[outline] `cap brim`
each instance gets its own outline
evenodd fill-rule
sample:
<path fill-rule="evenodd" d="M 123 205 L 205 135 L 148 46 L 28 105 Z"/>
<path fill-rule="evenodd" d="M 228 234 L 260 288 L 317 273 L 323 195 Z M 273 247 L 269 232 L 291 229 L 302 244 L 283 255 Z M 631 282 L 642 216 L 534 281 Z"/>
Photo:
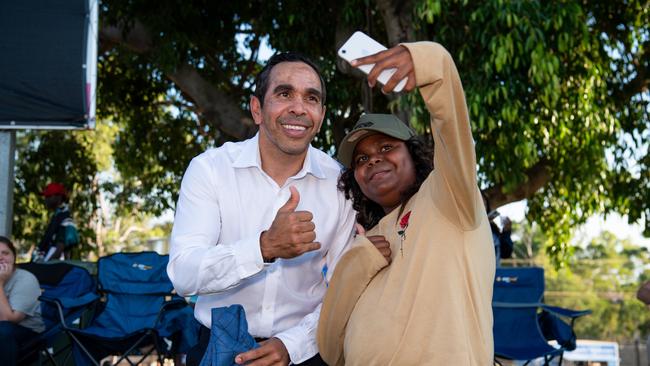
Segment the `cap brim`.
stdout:
<path fill-rule="evenodd" d="M 340 145 L 338 151 L 338 159 L 345 167 L 350 168 L 352 164 L 352 160 L 355 148 L 358 143 L 365 138 L 377 134 L 382 134 L 404 141 L 408 140 L 411 136 L 405 137 L 404 135 L 391 131 L 386 131 L 380 128 L 368 127 L 363 128 L 352 131 L 345 136 Z"/>

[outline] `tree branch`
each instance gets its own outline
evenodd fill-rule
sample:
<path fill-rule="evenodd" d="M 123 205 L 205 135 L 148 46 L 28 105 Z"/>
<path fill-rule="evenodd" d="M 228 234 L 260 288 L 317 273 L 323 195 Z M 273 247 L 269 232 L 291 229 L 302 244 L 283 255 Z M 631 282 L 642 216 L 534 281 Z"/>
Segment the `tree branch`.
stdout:
<path fill-rule="evenodd" d="M 389 43 L 388 47 L 396 45 L 402 42 L 408 42 L 413 40 L 414 35 L 412 13 L 413 5 L 410 0 L 405 1 L 389 0 L 376 0 L 375 2 L 380 12 L 385 25 Z"/>
<path fill-rule="evenodd" d="M 140 232 L 141 233 L 145 231 L 144 229 L 137 225 L 130 225 L 125 231 L 118 239 L 118 243 L 124 243 L 132 233 L 136 232 Z"/>
<path fill-rule="evenodd" d="M 243 139 L 251 136 L 256 132 L 256 127 L 252 119 L 247 115 L 245 115 L 239 105 L 231 101 L 228 95 L 215 87 L 200 76 L 197 70 L 187 65 L 183 65 L 173 73 L 167 75 L 184 93 L 190 96 L 198 107 L 200 116 L 211 124 L 216 126 L 227 135 L 237 139 Z"/>
<path fill-rule="evenodd" d="M 549 160 L 543 159 L 526 171 L 527 180 L 511 192 L 509 193 L 503 193 L 503 184 L 497 184 L 483 191 L 483 192 L 487 197 L 492 210 L 507 204 L 531 197 L 541 188 L 551 180 L 551 166 Z"/>
<path fill-rule="evenodd" d="M 105 52 L 108 49 L 118 44 L 122 44 L 131 50 L 138 53 L 145 53 L 151 51 L 153 48 L 153 42 L 151 37 L 145 26 L 140 22 L 136 20 L 132 26 L 126 29 L 124 24 L 103 26 L 99 31 L 100 49 Z"/>
<path fill-rule="evenodd" d="M 643 92 L 647 92 L 650 86 L 650 72 L 647 58 L 650 57 L 650 41 L 646 41 L 642 46 L 643 51 L 631 62 L 631 66 L 633 66 L 636 72 L 636 76 L 626 84 L 623 87 L 620 97 L 624 100 L 629 101 L 634 96 Z"/>
<path fill-rule="evenodd" d="M 195 68 L 189 65 L 180 65 L 175 71 L 166 75 L 197 107 L 197 111 L 200 117 L 229 137 L 240 140 L 250 137 L 256 132 L 256 126 L 251 118 L 241 108 L 238 102 L 203 78 Z M 124 24 L 115 26 L 111 25 L 103 27 L 100 31 L 100 39 L 103 50 L 106 46 L 120 44 L 137 53 L 146 53 L 152 50 L 154 42 L 147 28 L 140 22 L 136 20 L 132 26 L 125 28 Z"/>
<path fill-rule="evenodd" d="M 414 40 L 413 15 L 413 5 L 411 0 L 402 1 L 400 0 L 375 0 L 377 7 L 380 11 L 382 18 L 384 22 L 388 39 L 388 43 L 387 47 L 391 47 L 403 42 L 409 42 Z M 393 112 L 403 121 L 410 121 L 411 114 L 410 110 L 399 109 Z M 386 95 L 388 99 L 392 101 L 399 97 L 395 94 Z"/>

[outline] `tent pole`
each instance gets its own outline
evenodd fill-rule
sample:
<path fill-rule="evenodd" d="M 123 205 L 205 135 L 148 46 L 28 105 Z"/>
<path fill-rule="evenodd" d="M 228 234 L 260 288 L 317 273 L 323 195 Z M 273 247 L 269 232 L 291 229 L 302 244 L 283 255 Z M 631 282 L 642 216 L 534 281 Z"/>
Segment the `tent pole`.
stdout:
<path fill-rule="evenodd" d="M 10 237 L 12 233 L 13 211 L 14 168 L 15 154 L 15 144 L 16 136 L 15 131 L 7 130 L 0 130 L 0 235 Z"/>

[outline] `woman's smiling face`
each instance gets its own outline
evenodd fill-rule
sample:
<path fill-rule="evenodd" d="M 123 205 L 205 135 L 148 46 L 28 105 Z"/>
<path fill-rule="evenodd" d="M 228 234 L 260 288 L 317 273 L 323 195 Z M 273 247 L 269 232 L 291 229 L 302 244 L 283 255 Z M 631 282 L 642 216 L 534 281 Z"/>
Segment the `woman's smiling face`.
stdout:
<path fill-rule="evenodd" d="M 364 138 L 356 145 L 353 156 L 352 164 L 354 171 L 354 176 L 364 195 L 381 206 L 387 214 L 400 204 L 401 194 L 416 182 L 415 167 L 409 151 L 404 141 L 379 133 Z"/>
<path fill-rule="evenodd" d="M 7 244 L 0 242 L 0 264 L 14 264 L 15 262 L 15 258 L 13 253 Z"/>

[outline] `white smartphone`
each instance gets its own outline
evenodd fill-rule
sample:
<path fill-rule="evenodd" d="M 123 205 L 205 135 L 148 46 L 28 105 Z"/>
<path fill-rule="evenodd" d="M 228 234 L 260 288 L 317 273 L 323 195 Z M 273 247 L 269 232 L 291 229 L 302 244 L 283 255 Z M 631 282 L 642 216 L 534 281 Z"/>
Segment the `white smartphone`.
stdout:
<path fill-rule="evenodd" d="M 338 55 L 345 60 L 349 62 L 356 59 L 374 54 L 387 49 L 387 48 L 364 33 L 360 31 L 357 31 L 348 39 L 338 51 Z M 395 68 L 385 69 L 378 77 L 377 80 L 384 85 L 387 83 L 396 70 Z M 402 91 L 408 79 L 406 76 L 397 84 L 393 91 L 398 92 Z M 370 72 L 374 66 L 374 64 L 369 64 L 357 67 L 366 74 Z"/>

